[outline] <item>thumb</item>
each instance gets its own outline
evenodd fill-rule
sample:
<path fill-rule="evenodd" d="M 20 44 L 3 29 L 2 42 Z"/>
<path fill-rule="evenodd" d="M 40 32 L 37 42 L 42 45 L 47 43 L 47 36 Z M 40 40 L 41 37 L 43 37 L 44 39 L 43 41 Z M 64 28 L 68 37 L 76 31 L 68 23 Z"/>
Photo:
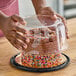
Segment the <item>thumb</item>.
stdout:
<path fill-rule="evenodd" d="M 16 22 L 18 22 L 22 24 L 23 25 L 27 24 L 26 23 L 24 19 L 17 15 L 12 15 L 14 16 L 10 16 L 12 17 L 10 18 Z"/>

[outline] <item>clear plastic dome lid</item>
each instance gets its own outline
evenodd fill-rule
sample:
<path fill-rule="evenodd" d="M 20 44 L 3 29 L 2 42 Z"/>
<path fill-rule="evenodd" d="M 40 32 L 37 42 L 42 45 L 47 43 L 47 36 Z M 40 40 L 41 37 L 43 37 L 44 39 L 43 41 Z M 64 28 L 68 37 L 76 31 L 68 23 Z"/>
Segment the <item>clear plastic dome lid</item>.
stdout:
<path fill-rule="evenodd" d="M 61 19 L 59 18 L 58 17 L 56 21 L 52 21 L 50 17 L 51 16 L 46 15 L 48 16 L 44 15 L 41 15 L 43 16 L 39 15 L 37 16 L 31 16 L 30 18 L 30 16 L 26 18 L 25 19 L 26 23 L 27 22 L 26 26 L 22 27 L 22 28 L 26 29 L 29 33 L 28 32 L 27 36 L 30 40 L 30 42 L 31 43 L 27 44 L 27 47 L 26 52 L 29 53 L 39 53 L 37 54 L 44 53 L 58 53 L 62 51 L 67 49 L 67 44 L 66 40 L 65 27 Z"/>
<path fill-rule="evenodd" d="M 65 27 L 61 19 L 59 18 L 58 17 L 56 21 L 52 21 L 50 17 L 51 16 L 46 15 L 48 16 L 44 15 L 40 15 L 36 16 L 33 16 L 25 18 L 25 20 L 27 23 L 26 25 L 22 27 L 22 26 L 20 27 L 26 29 L 28 32 L 29 33 L 24 35 L 31 40 L 29 41 L 31 42 L 27 43 L 27 47 L 26 50 L 22 50 L 23 52 L 21 54 L 21 62 L 23 66 L 25 66 L 37 68 L 53 67 L 63 63 L 63 61 L 66 59 L 62 60 L 61 52 L 67 49 L 67 44 L 65 31 Z"/>

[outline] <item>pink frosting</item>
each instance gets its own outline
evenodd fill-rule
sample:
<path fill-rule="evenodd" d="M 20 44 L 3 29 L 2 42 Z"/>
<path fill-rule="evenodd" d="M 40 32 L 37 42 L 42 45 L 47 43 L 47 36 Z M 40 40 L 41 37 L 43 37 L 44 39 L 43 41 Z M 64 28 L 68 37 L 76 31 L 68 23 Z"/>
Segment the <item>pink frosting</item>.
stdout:
<path fill-rule="evenodd" d="M 19 0 L 0 0 L 0 11 L 1 11 L 7 15 L 10 16 L 15 14 L 19 14 L 18 1 Z M 3 35 L 2 31 L 0 29 L 0 37 L 4 36 Z"/>

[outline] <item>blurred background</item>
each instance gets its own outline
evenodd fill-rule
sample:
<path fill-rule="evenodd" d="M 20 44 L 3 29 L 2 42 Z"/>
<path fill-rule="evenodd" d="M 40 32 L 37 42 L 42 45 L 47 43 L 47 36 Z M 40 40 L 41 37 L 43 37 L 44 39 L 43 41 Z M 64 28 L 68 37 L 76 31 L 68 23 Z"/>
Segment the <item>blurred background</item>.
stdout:
<path fill-rule="evenodd" d="M 67 18 L 67 19 L 76 17 L 76 0 L 47 0 L 47 6 L 50 6 L 51 7 L 57 12 L 63 16 Z M 20 16 L 23 17 L 33 15 L 35 14 L 34 8 L 32 4 L 31 0 L 19 0 L 19 6 Z"/>

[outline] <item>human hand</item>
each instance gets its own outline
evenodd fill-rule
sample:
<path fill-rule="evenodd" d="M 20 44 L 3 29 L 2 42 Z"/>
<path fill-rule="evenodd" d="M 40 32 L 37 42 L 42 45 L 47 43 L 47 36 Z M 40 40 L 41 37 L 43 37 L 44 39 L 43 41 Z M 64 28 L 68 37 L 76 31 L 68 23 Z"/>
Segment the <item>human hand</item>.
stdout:
<path fill-rule="evenodd" d="M 68 30 L 66 24 L 66 19 L 55 12 L 49 7 L 46 7 L 42 8 L 39 10 L 37 14 L 40 15 L 44 15 L 45 16 L 50 15 L 50 18 L 52 22 L 56 21 L 58 16 L 60 19 L 61 17 L 63 24 L 64 22 L 64 24 L 66 31 L 66 37 L 69 38 L 68 34 Z M 49 23 L 49 22 L 48 21 L 48 23 Z"/>
<path fill-rule="evenodd" d="M 8 16 L 3 17 L 3 21 L 2 19 L 0 25 L 2 25 L 1 28 L 5 36 L 10 42 L 13 46 L 20 50 L 26 50 L 27 46 L 27 43 L 29 43 L 29 40 L 25 35 L 28 33 L 27 30 L 24 29 L 18 26 L 22 26 L 26 24 L 26 22 L 20 17 L 16 15 L 11 16 L 7 17 Z"/>
<path fill-rule="evenodd" d="M 55 31 L 50 30 L 49 28 L 36 28 L 36 29 L 32 29 L 29 31 L 30 32 L 30 37 L 31 37 L 30 43 L 29 43 L 28 48 L 26 49 L 27 51 L 30 52 L 30 51 L 34 51 L 34 50 L 38 51 L 40 54 L 44 54 L 49 52 L 49 50 L 52 50 L 50 52 L 53 52 L 53 50 L 57 49 L 57 47 L 56 48 L 57 44 L 56 41 L 58 41 L 56 40 L 56 34 Z M 55 44 L 53 45 L 53 44 Z M 50 45 L 52 45 L 50 46 Z M 54 45 L 56 45 L 54 46 Z M 53 49 L 52 49 L 53 48 Z"/>

